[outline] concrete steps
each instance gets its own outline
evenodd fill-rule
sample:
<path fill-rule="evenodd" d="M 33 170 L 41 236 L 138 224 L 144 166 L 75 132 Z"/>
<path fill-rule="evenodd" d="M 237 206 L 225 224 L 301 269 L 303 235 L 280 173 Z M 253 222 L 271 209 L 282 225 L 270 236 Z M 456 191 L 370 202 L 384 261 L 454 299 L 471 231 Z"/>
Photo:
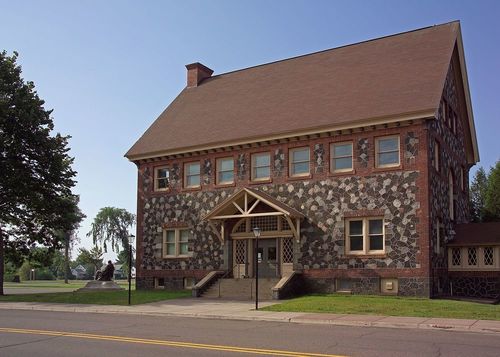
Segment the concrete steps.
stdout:
<path fill-rule="evenodd" d="M 255 279 L 244 279 L 220 279 L 211 286 L 207 291 L 202 294 L 202 298 L 219 298 L 231 300 L 251 300 L 255 299 Z M 277 284 L 280 279 L 278 278 L 259 278 L 259 300 L 272 300 L 272 288 Z M 220 294 L 219 291 L 219 282 L 220 284 Z"/>

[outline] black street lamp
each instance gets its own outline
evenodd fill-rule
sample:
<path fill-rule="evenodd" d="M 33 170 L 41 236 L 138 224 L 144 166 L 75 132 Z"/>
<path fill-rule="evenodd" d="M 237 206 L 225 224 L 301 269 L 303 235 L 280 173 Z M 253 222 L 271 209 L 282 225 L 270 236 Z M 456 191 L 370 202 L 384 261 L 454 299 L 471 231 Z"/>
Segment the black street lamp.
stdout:
<path fill-rule="evenodd" d="M 128 236 L 129 242 L 129 258 L 128 277 L 128 305 L 131 305 L 131 282 L 132 276 L 131 278 L 132 268 L 132 242 L 135 237 L 134 235 L 130 235 Z"/>
<path fill-rule="evenodd" d="M 259 227 L 254 227 L 253 230 L 254 235 L 256 239 L 255 240 L 255 279 L 256 283 L 255 292 L 255 309 L 258 310 L 258 266 L 259 262 L 258 253 L 258 238 L 260 237 L 261 231 Z"/>

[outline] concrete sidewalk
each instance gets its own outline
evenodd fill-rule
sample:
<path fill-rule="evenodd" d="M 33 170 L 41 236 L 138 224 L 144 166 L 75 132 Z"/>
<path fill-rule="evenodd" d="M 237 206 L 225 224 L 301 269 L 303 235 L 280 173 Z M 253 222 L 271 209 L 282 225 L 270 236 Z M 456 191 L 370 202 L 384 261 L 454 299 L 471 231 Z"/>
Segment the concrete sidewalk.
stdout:
<path fill-rule="evenodd" d="M 29 310 L 69 312 L 104 313 L 133 314 L 138 315 L 190 317 L 214 319 L 268 321 L 291 323 L 377 327 L 450 330 L 500 334 L 500 321 L 464 319 L 407 317 L 399 317 L 367 315 L 315 313 L 279 312 L 255 311 L 255 303 L 244 301 L 235 301 L 200 299 L 192 299 L 188 298 L 131 306 L 68 304 L 17 302 L 0 302 L 0 310 Z M 275 304 L 274 300 L 259 303 L 259 308 Z"/>

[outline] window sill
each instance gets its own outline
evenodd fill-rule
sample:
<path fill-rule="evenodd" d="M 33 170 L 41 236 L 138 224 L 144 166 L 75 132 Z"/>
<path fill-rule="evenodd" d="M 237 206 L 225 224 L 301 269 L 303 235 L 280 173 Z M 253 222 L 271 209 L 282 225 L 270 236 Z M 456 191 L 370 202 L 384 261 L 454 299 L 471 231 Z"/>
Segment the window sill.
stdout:
<path fill-rule="evenodd" d="M 267 178 L 269 179 L 256 180 L 252 180 L 248 183 L 252 185 L 265 184 L 272 183 L 272 178 Z"/>
<path fill-rule="evenodd" d="M 350 258 L 369 259 L 380 259 L 385 258 L 388 256 L 384 253 L 365 254 L 357 254 L 347 253 L 346 252 L 345 257 Z"/>
<path fill-rule="evenodd" d="M 181 192 L 192 192 L 199 191 L 203 188 L 201 186 L 198 186 L 194 187 L 186 187 L 181 189 Z"/>
<path fill-rule="evenodd" d="M 176 259 L 187 259 L 193 257 L 189 255 L 179 255 L 177 256 L 163 256 L 163 259 L 173 260 Z"/>
<path fill-rule="evenodd" d="M 337 171 L 329 172 L 328 175 L 330 177 L 340 176 L 351 175 L 355 175 L 356 173 L 357 172 L 353 169 L 354 170 L 344 171 Z"/>
<path fill-rule="evenodd" d="M 222 188 L 235 187 L 236 183 L 234 182 L 230 183 L 216 184 L 215 183 L 214 188 Z"/>
<path fill-rule="evenodd" d="M 304 175 L 300 175 L 288 176 L 288 180 L 293 181 L 308 179 L 311 179 L 312 177 L 312 175 L 310 174 L 306 174 Z"/>
<path fill-rule="evenodd" d="M 394 171 L 398 171 L 403 169 L 403 167 L 401 164 L 397 166 L 378 167 L 374 167 L 373 172 L 377 173 L 378 172 Z"/>

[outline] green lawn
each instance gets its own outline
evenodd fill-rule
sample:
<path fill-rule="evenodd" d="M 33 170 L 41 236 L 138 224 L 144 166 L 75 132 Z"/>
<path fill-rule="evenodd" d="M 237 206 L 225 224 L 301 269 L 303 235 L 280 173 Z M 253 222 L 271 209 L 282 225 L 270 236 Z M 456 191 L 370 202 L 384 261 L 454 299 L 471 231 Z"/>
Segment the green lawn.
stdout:
<path fill-rule="evenodd" d="M 291 299 L 279 304 L 263 308 L 262 310 L 273 311 L 302 312 L 346 314 L 363 314 L 395 316 L 433 317 L 452 318 L 475 319 L 500 320 L 500 305 L 491 305 L 460 301 L 436 299 L 409 298 L 386 296 L 375 296 L 353 295 L 348 296 L 340 295 L 328 295 L 312 295 Z"/>
<path fill-rule="evenodd" d="M 117 305 L 128 305 L 128 290 L 121 291 L 99 292 L 74 292 L 52 293 L 29 294 L 11 295 L 0 296 L 0 302 L 32 302 L 55 303 L 82 304 Z M 133 305 L 191 296 L 191 290 L 174 291 L 156 290 L 140 290 L 132 292 L 132 297 L 131 301 Z"/>
<path fill-rule="evenodd" d="M 70 288 L 77 289 L 82 287 L 88 282 L 83 280 L 70 280 L 66 285 L 63 280 L 35 280 L 33 281 L 23 281 L 20 283 L 4 282 L 4 287 L 7 288 Z"/>
<path fill-rule="evenodd" d="M 64 280 L 35 280 L 33 281 L 23 281 L 20 283 L 4 282 L 4 287 L 7 288 L 59 288 L 78 289 L 84 287 L 88 280 L 69 280 L 67 285 L 64 282 Z M 127 280 L 116 280 L 115 282 L 119 285 L 124 288 L 128 288 L 128 284 Z M 132 289 L 135 289 L 135 279 L 132 279 Z"/>

